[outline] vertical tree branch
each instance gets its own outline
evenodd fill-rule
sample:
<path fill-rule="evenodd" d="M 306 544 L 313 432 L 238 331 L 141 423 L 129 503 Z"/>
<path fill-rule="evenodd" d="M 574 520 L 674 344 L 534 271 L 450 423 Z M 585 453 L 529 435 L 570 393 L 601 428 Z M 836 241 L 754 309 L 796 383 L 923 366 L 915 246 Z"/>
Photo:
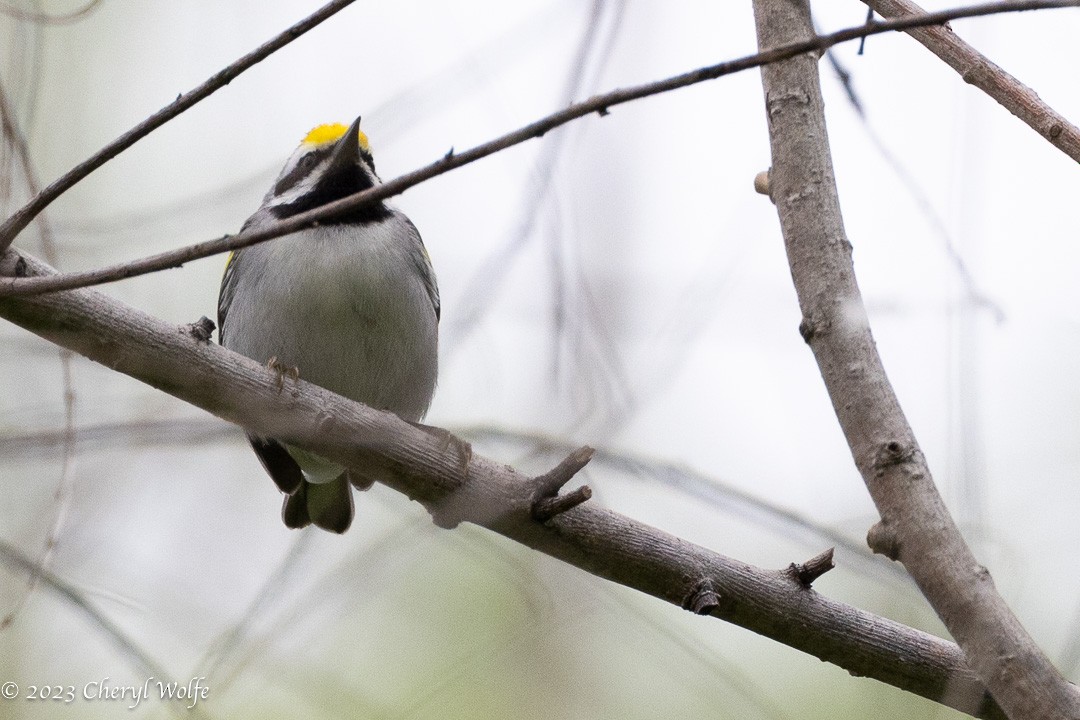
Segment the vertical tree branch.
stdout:
<path fill-rule="evenodd" d="M 856 462 L 883 520 L 868 535 L 871 548 L 903 563 L 997 701 L 1011 718 L 1080 718 L 1080 697 L 1058 673 L 999 596 L 987 570 L 978 564 L 941 501 L 925 460 L 895 396 L 877 352 L 851 262 L 851 248 L 844 231 L 831 160 L 815 53 L 809 53 L 761 68 L 773 163 L 770 173 L 770 193 L 776 205 L 803 317 L 800 330 L 814 353 L 835 410 Z M 760 48 L 768 48 L 813 36 L 808 0 L 753 0 Z"/>

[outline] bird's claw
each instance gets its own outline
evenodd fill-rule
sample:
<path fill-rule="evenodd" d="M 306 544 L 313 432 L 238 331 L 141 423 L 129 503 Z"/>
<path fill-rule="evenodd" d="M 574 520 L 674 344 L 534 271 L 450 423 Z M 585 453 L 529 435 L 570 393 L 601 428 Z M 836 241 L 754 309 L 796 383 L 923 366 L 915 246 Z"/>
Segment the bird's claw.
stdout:
<path fill-rule="evenodd" d="M 286 376 L 295 382 L 299 380 L 300 375 L 299 368 L 295 366 L 286 366 L 279 360 L 277 356 L 272 356 L 267 363 L 267 369 L 276 374 L 276 382 L 278 393 L 282 392 L 284 384 L 284 380 Z"/>

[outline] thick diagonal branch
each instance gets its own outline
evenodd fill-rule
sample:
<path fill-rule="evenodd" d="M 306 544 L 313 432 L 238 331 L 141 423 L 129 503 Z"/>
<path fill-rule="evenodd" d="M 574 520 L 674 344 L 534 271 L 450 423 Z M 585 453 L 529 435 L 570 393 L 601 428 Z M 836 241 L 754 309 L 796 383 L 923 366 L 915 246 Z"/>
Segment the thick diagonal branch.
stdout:
<path fill-rule="evenodd" d="M 762 68 L 772 156 L 769 185 L 778 213 L 803 319 L 800 330 L 813 351 L 854 459 L 882 518 L 869 537 L 873 548 L 903 563 L 999 704 L 1011 718 L 1080 718 L 1080 695 L 1065 681 L 1031 639 L 996 590 L 987 570 L 979 565 L 957 529 L 933 483 L 930 471 L 888 380 L 874 342 L 851 261 L 851 249 L 842 222 L 825 123 L 816 54 L 808 54 Z M 808 0 L 753 0 L 761 49 L 798 41 L 813 35 Z"/>
<path fill-rule="evenodd" d="M 425 505 L 434 516 L 475 523 L 592 573 L 688 609 L 721 618 L 845 668 L 854 675 L 867 676 L 985 718 L 1003 717 L 954 644 L 824 597 L 798 581 L 787 569 L 766 571 L 726 557 L 588 502 L 539 522 L 533 515 L 538 485 L 553 486 L 471 452 L 466 444 L 443 431 L 415 426 L 302 381 L 287 383 L 280 392 L 274 375 L 259 364 L 194 336 L 191 326 L 170 326 L 89 289 L 25 298 L 0 298 L 0 316 L 56 343 L 251 430 L 309 448 L 337 462 L 356 468 Z M 12 251 L 0 258 L 0 275 L 13 270 L 19 257 Z M 21 265 L 29 276 L 50 272 L 45 266 L 30 259 Z"/>

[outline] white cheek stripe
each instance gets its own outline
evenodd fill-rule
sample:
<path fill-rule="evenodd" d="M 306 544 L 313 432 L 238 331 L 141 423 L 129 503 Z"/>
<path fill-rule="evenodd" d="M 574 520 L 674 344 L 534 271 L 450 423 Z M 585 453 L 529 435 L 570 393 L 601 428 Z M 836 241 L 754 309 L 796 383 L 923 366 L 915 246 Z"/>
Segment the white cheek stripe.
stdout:
<path fill-rule="evenodd" d="M 270 198 L 266 205 L 268 207 L 274 207 L 291 204 L 313 191 L 318 177 L 320 176 L 319 167 L 319 165 L 287 191 L 281 195 Z"/>

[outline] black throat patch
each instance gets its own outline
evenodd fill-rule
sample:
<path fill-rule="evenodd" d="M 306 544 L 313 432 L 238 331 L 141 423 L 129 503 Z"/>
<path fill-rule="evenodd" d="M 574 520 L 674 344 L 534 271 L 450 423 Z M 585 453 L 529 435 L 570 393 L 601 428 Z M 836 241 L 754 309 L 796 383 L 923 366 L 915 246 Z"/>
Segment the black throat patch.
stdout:
<path fill-rule="evenodd" d="M 275 205 L 270 209 L 277 219 L 284 219 L 322 206 L 345 197 L 375 187 L 375 182 L 362 163 L 366 160 L 370 165 L 370 156 L 366 154 L 361 161 L 348 167 L 333 169 L 325 174 L 311 190 L 291 203 Z M 384 220 L 392 213 L 383 201 L 366 204 L 358 208 L 322 221 L 322 224 L 366 223 Z M 275 194 L 283 194 L 299 182 L 312 171 L 310 161 L 306 167 L 303 162 L 279 181 L 275 189 Z M 325 160 L 325 155 L 320 157 L 314 153 L 306 157 L 314 157 L 318 160 Z"/>

